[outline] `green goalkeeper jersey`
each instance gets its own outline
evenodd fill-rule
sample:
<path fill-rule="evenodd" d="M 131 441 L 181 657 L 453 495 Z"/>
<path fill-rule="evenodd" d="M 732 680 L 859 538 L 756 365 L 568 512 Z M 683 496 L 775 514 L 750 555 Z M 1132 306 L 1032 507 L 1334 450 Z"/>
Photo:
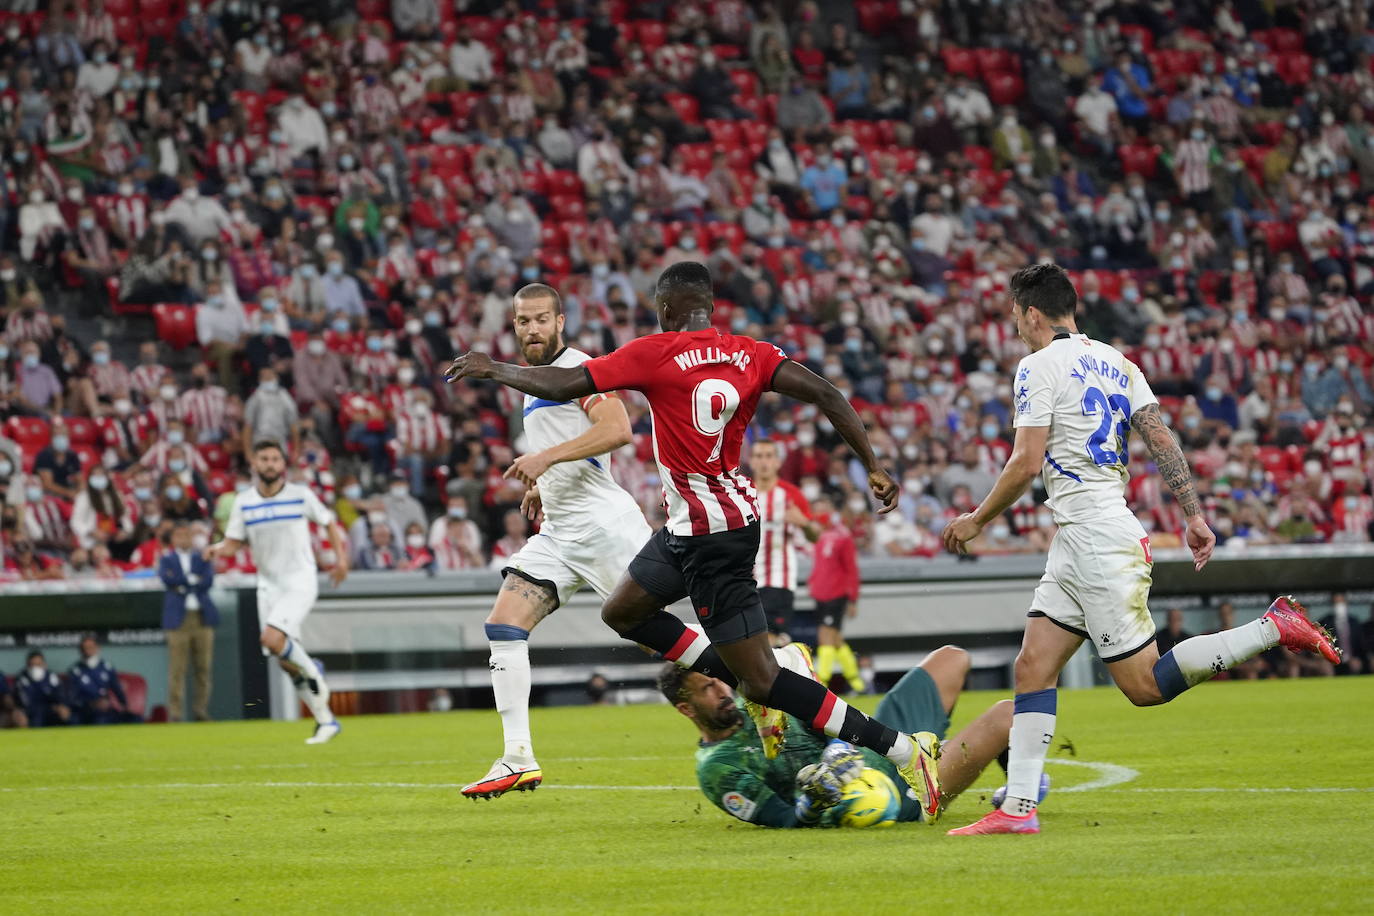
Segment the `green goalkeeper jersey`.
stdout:
<path fill-rule="evenodd" d="M 746 714 L 743 725 L 730 737 L 717 742 L 701 744 L 696 752 L 696 768 L 699 785 L 713 804 L 740 820 L 768 827 L 802 827 L 795 815 L 796 774 L 807 765 L 819 762 L 829 739 L 809 729 L 791 715 L 785 716 L 784 747 L 775 759 L 767 759 L 757 732 Z M 906 790 L 906 784 L 892 763 L 882 756 L 868 749 L 860 749 L 866 764 L 888 775 L 899 788 Z M 904 793 L 900 820 L 919 820 L 920 805 Z M 818 826 L 834 826 L 843 813 L 836 807 L 823 813 Z M 737 706 L 744 712 L 743 701 L 737 699 Z"/>

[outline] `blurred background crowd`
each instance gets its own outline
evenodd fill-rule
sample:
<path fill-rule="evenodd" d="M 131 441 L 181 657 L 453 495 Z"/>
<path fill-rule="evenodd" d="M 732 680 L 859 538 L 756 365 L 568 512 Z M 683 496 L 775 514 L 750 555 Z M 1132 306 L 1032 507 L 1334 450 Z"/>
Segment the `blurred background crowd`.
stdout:
<path fill-rule="evenodd" d="M 17 0 L 0 17 L 0 478 L 4 575 L 17 578 L 112 577 L 155 567 L 173 521 L 191 520 L 197 546 L 214 536 L 235 490 L 248 486 L 243 446 L 265 436 L 289 444 L 293 471 L 341 515 L 359 568 L 447 570 L 500 564 L 531 532 L 517 511 L 523 487 L 500 476 L 523 446 L 518 400 L 494 385 L 442 384 L 446 361 L 469 348 L 518 359 L 508 315 L 511 291 L 537 279 L 563 292 L 568 342 L 597 355 L 658 327 L 649 296 L 660 268 L 679 259 L 704 260 L 717 282 L 719 327 L 773 340 L 850 396 L 904 488 L 900 511 L 874 521 L 859 468 L 815 410 L 764 398 L 754 429 L 785 447 L 782 477 L 835 502 L 870 556 L 933 556 L 944 521 L 982 498 L 1010 450 L 1011 371 L 1025 351 L 1009 322 L 1005 279 L 1028 261 L 1054 259 L 1075 272 L 1084 331 L 1125 349 L 1144 369 L 1187 449 L 1220 543 L 1368 542 L 1372 533 L 1374 250 L 1374 78 L 1366 7 L 1349 1 L 1193 2 L 598 0 L 287 0 Z M 637 442 L 613 456 L 613 471 L 656 524 L 662 517 L 645 404 L 628 396 Z M 980 555 L 1044 550 L 1054 528 L 1037 489 L 973 545 Z M 1158 549 L 1178 545 L 1179 511 L 1135 442 L 1130 497 Z"/>

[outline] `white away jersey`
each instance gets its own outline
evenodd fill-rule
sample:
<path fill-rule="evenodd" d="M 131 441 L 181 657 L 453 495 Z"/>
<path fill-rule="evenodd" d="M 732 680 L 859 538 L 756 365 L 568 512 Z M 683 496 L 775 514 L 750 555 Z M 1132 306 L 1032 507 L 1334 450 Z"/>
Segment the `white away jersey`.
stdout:
<path fill-rule="evenodd" d="M 225 531 L 225 537 L 248 542 L 261 578 L 280 588 L 294 576 L 317 574 L 317 567 L 309 529 L 310 522 L 325 526 L 334 520 L 334 514 L 325 507 L 309 488 L 300 484 L 288 482 L 273 496 L 263 496 L 256 485 L 236 495 Z"/>
<path fill-rule="evenodd" d="M 579 540 L 614 525 L 624 514 L 641 511 L 634 499 L 616 483 L 611 474 L 609 453 L 580 460 L 552 465 L 538 480 L 545 520 L 540 533 L 562 540 Z M 574 401 L 560 402 L 525 395 L 523 408 L 524 428 L 528 451 L 538 452 L 569 441 L 589 430 L 593 424 L 586 412 L 607 395 L 596 393 Z M 591 358 L 586 352 L 566 347 L 550 364 L 560 367 L 577 367 Z"/>
<path fill-rule="evenodd" d="M 1125 500 L 1128 455 L 1127 440 L 1132 414 L 1157 400 L 1139 368 L 1113 347 L 1078 334 L 1057 337 L 1046 347 L 1021 359 L 1014 381 L 1015 427 L 1050 427 L 1042 475 L 1056 523 L 1080 523 L 1132 514 Z"/>

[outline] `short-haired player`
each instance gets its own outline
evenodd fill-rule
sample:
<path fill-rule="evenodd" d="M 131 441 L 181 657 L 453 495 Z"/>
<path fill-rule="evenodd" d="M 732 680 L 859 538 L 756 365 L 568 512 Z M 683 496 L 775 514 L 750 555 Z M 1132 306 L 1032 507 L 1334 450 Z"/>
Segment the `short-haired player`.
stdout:
<path fill-rule="evenodd" d="M 1010 280 L 1011 313 L 1018 335 L 1032 350 L 1020 363 L 1013 381 L 1016 433 L 1012 455 L 983 504 L 949 523 L 943 534 L 946 547 L 955 553 L 1013 505 L 1036 476 L 1042 476 L 1058 530 L 1050 546 L 1045 573 L 1032 598 L 1022 646 L 1014 668 L 1015 694 L 1007 795 L 1000 808 L 974 824 L 950 832 L 956 835 L 1039 833 L 1037 789 L 1056 721 L 1058 674 L 1084 640 L 1090 640 L 1117 686 L 1137 706 L 1167 703 L 1183 691 L 1276 645 L 1321 654 L 1334 663 L 1340 659 L 1329 637 L 1291 598 L 1279 597 L 1262 618 L 1226 631 L 1184 640 L 1159 657 L 1148 603 L 1152 564 L 1149 538 L 1126 503 L 1128 431 L 1137 432 L 1186 518 L 1185 541 L 1200 572 L 1212 555 L 1216 540 L 1205 519 L 1185 456 L 1162 418 L 1159 405 L 1140 369 L 1113 347 L 1079 333 L 1074 319 L 1078 296 L 1066 272 L 1055 264 L 1037 264 L 1018 271 Z"/>
<path fill-rule="evenodd" d="M 326 527 L 337 561 L 330 573 L 331 582 L 337 586 L 349 575 L 347 541 L 334 515 L 307 486 L 286 480 L 287 457 L 281 444 L 267 439 L 253 443 L 251 461 L 256 483 L 235 496 L 223 539 L 203 551 L 207 560 L 232 556 L 246 544 L 250 547 L 257 570 L 257 600 L 263 650 L 277 658 L 280 666 L 291 678 L 299 697 L 311 711 L 317 725 L 307 744 L 325 744 L 342 730 L 329 705 L 330 692 L 317 662 L 307 652 L 301 641 L 301 629 L 318 596 L 318 571 L 309 528 L 310 523 Z"/>

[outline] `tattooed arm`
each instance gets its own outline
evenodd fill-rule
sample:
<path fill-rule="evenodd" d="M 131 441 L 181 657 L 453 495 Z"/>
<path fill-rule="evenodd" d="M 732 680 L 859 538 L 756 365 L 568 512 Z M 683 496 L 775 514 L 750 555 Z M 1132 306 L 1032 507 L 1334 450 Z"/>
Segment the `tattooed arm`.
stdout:
<path fill-rule="evenodd" d="M 1200 503 L 1186 458 L 1172 432 L 1164 423 L 1157 404 L 1151 404 L 1134 413 L 1130 421 L 1134 431 L 1141 436 L 1162 478 L 1173 494 L 1187 518 L 1185 541 L 1194 555 L 1195 569 L 1200 571 L 1210 558 L 1215 544 L 1215 537 L 1203 517 Z"/>

